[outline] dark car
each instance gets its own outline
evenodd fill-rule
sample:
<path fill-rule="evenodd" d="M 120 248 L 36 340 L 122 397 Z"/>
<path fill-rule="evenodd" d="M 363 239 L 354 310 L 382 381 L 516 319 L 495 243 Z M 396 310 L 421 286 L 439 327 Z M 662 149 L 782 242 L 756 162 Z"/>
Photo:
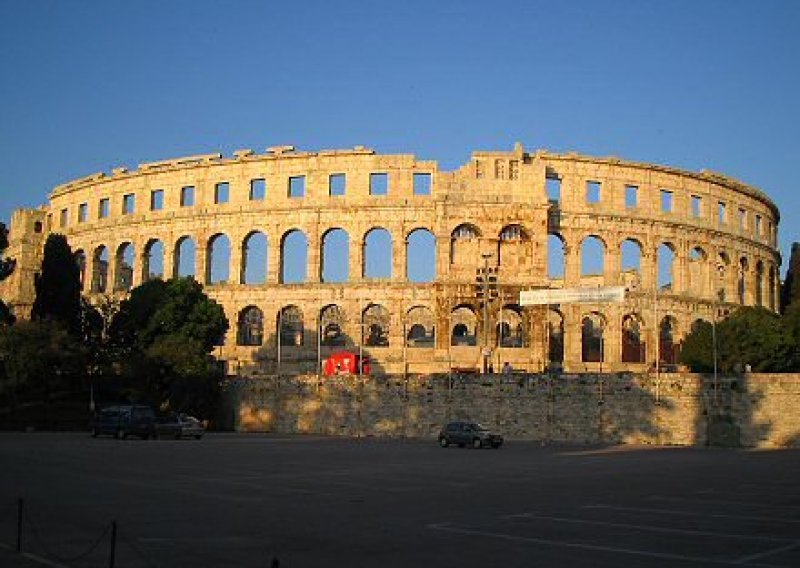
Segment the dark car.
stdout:
<path fill-rule="evenodd" d="M 460 448 L 469 445 L 475 448 L 480 448 L 485 446 L 495 448 L 502 446 L 504 439 L 500 434 L 493 433 L 486 427 L 478 423 L 472 422 L 450 422 L 440 432 L 438 438 L 440 446 L 445 448 L 452 444 L 457 444 Z"/>
<path fill-rule="evenodd" d="M 195 417 L 183 413 L 179 413 L 160 417 L 156 421 L 156 436 L 160 438 L 172 438 L 193 437 L 198 440 L 201 439 L 205 432 L 205 427 L 203 423 Z"/>
<path fill-rule="evenodd" d="M 100 435 L 112 435 L 119 439 L 123 439 L 130 435 L 138 436 L 144 439 L 148 439 L 156 435 L 156 416 L 152 407 L 143 405 L 116 405 L 102 408 L 95 416 L 91 424 L 91 434 L 94 438 Z"/>

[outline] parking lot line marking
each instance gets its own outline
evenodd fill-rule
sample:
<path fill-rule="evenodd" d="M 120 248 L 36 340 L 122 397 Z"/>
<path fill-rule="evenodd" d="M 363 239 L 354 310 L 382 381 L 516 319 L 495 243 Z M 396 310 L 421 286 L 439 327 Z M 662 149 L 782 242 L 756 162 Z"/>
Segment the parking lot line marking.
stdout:
<path fill-rule="evenodd" d="M 678 497 L 660 496 L 649 496 L 646 500 L 657 501 L 665 501 L 720 505 L 747 506 L 766 508 L 772 508 L 798 510 L 800 506 L 796 505 L 787 505 L 767 504 L 751 502 L 722 500 L 706 499 L 694 499 Z"/>
<path fill-rule="evenodd" d="M 521 513 L 523 514 L 510 515 L 503 518 L 526 518 L 568 523 L 610 527 L 628 529 L 634 529 L 649 532 L 658 532 L 702 536 L 707 536 L 721 538 L 729 538 L 743 540 L 748 540 L 797 543 L 793 538 L 785 538 L 765 536 L 761 537 L 752 535 L 724 533 L 664 527 L 649 525 L 620 523 L 563 517 L 558 517 L 542 515 L 538 515 L 533 513 Z"/>
<path fill-rule="evenodd" d="M 686 516 L 698 517 L 732 519 L 761 521 L 787 523 L 795 524 L 800 523 L 800 519 L 794 519 L 774 517 L 726 514 L 716 513 L 700 513 L 687 511 L 653 508 L 625 507 L 601 504 L 585 505 L 581 508 L 596 509 L 605 509 L 625 511 L 631 511 L 662 514 Z"/>
<path fill-rule="evenodd" d="M 606 552 L 677 561 L 731 566 L 736 565 L 732 561 L 705 557 L 684 555 L 651 551 L 596 545 L 583 543 L 519 536 L 500 533 L 455 527 L 448 523 L 436 523 L 427 525 L 428 529 L 441 531 L 510 541 L 527 543 L 564 548 Z"/>
<path fill-rule="evenodd" d="M 800 541 L 796 541 L 785 546 L 754 554 L 737 559 L 733 564 L 747 564 L 755 560 L 761 559 L 773 555 L 800 547 Z"/>
<path fill-rule="evenodd" d="M 31 561 L 42 565 L 51 568 L 69 568 L 68 566 L 59 563 L 42 557 L 32 553 L 24 552 L 20 552 L 19 555 Z M 15 549 L 0 542 L 0 547 L 8 551 L 11 551 L 17 554 Z"/>

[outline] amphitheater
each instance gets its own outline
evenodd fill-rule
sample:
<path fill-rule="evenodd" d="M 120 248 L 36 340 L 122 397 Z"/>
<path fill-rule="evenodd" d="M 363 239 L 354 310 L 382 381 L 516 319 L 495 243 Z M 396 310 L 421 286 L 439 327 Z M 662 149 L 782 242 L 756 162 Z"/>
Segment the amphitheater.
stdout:
<path fill-rule="evenodd" d="M 512 151 L 478 151 L 456 171 L 441 171 L 435 161 L 418 160 L 412 155 L 380 155 L 365 147 L 304 153 L 291 146 L 270 147 L 262 154 L 240 149 L 228 157 L 213 153 L 141 164 L 135 170 L 121 167 L 56 186 L 43 207 L 13 213 L 8 255 L 17 258 L 17 272 L 1 285 L 3 297 L 21 318 L 29 314 L 33 299 L 33 283 L 48 233 L 65 234 L 79 263 L 85 294 L 94 301 L 123 298 L 130 289 L 151 278 L 192 274 L 223 307 L 232 325 L 217 355 L 226 361 L 229 375 L 317 373 L 321 361 L 337 350 L 358 350 L 370 358 L 372 374 L 472 371 L 509 364 L 516 370 L 536 372 L 555 367 L 567 372 L 645 371 L 658 366 L 676 366 L 681 341 L 697 320 L 715 321 L 739 305 L 759 305 L 777 311 L 780 256 L 776 246 L 779 210 L 760 190 L 715 172 L 696 173 L 659 165 L 544 151 L 527 152 L 518 143 Z M 625 287 L 624 302 L 520 305 L 520 292 L 528 290 L 594 288 L 602 286 Z"/>

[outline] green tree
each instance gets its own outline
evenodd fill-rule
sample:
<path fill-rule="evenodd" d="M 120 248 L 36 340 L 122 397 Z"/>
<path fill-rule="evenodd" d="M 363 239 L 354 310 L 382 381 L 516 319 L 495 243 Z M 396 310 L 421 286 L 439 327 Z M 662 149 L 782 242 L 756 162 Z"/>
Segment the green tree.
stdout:
<path fill-rule="evenodd" d="M 13 272 L 16 263 L 14 259 L 7 259 L 4 254 L 9 245 L 8 240 L 8 231 L 4 223 L 0 223 L 0 281 L 5 280 Z M 10 324 L 14 322 L 15 318 L 1 298 L 0 300 L 0 324 Z"/>
<path fill-rule="evenodd" d="M 800 299 L 800 243 L 795 242 L 792 244 L 788 270 L 781 289 L 780 300 L 780 307 L 781 313 L 785 313 L 789 306 Z"/>
<path fill-rule="evenodd" d="M 148 401 L 163 409 L 192 411 L 207 416 L 214 415 L 219 397 L 219 376 L 217 363 L 210 354 L 228 329 L 228 323 L 223 308 L 204 293 L 201 285 L 191 278 L 179 278 L 167 281 L 152 280 L 132 290 L 130 297 L 121 304 L 119 313 L 112 322 L 110 336 L 121 359 L 122 375 L 126 380 L 130 397 Z"/>
<path fill-rule="evenodd" d="M 693 324 L 691 331 L 685 339 L 681 347 L 680 356 L 680 362 L 688 366 L 694 372 L 712 372 L 714 364 L 713 355 L 713 329 L 711 323 L 704 321 L 698 321 Z"/>
<path fill-rule="evenodd" d="M 70 332 L 79 335 L 81 328 L 81 296 L 80 273 L 79 269 L 66 238 L 62 235 L 53 234 L 48 237 L 44 247 L 44 253 L 41 272 L 35 282 L 36 297 L 32 309 L 32 319 L 57 321 L 62 323 Z"/>

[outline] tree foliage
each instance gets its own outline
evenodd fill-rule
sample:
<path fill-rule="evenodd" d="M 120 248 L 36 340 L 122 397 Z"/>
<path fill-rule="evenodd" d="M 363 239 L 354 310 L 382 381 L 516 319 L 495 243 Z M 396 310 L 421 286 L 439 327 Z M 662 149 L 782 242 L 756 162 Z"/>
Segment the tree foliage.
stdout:
<path fill-rule="evenodd" d="M 81 327 L 81 296 L 80 273 L 67 240 L 62 234 L 51 234 L 45 242 L 43 259 L 41 272 L 35 282 L 36 297 L 32 309 L 32 319 L 57 321 L 62 323 L 71 333 L 79 334 Z"/>
<path fill-rule="evenodd" d="M 12 273 L 16 264 L 16 260 L 6 258 L 4 254 L 9 245 L 8 238 L 8 231 L 4 223 L 0 223 L 0 281 L 6 280 Z M 14 316 L 4 302 L 0 298 L 0 324 L 12 324 L 15 320 Z"/>

